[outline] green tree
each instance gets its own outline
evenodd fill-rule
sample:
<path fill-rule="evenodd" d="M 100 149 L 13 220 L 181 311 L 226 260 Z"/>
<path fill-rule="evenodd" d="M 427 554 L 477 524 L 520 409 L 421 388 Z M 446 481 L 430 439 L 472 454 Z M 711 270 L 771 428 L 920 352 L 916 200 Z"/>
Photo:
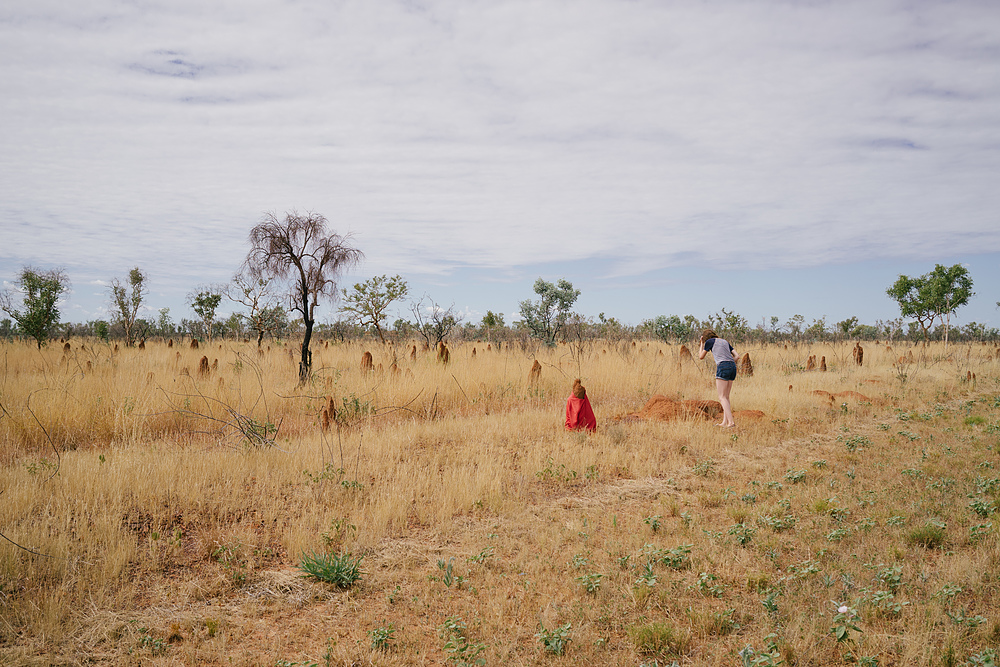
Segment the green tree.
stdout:
<path fill-rule="evenodd" d="M 208 341 L 211 341 L 213 337 L 213 324 L 215 320 L 215 314 L 223 295 L 223 289 L 218 287 L 207 287 L 188 295 L 188 302 L 192 309 L 199 317 L 201 321 L 202 332 Z"/>
<path fill-rule="evenodd" d="M 303 385 L 310 379 L 312 364 L 310 345 L 315 319 L 315 310 L 322 299 L 334 300 L 337 295 L 337 280 L 341 272 L 358 263 L 363 257 L 364 253 L 348 244 L 349 239 L 327 230 L 327 221 L 322 215 L 311 213 L 303 216 L 293 211 L 280 220 L 274 213 L 266 213 L 263 218 L 251 231 L 249 237 L 251 248 L 244 263 L 251 278 L 264 280 L 271 279 L 287 282 L 289 303 L 293 312 L 297 311 L 301 314 L 304 327 L 299 367 L 299 385 Z"/>
<path fill-rule="evenodd" d="M 709 315 L 702 324 L 713 329 L 725 339 L 732 342 L 738 341 L 744 341 L 748 339 L 751 329 L 748 321 L 742 315 L 722 308 L 720 312 L 713 315 Z"/>
<path fill-rule="evenodd" d="M 939 319 L 945 330 L 945 344 L 947 348 L 950 323 L 951 317 L 959 307 L 966 305 L 973 294 L 972 290 L 973 282 L 968 270 L 959 263 L 948 268 L 938 263 L 932 271 L 916 278 L 900 275 L 897 281 L 885 292 L 899 304 L 903 316 L 915 319 L 923 332 L 924 344 L 928 341 L 930 328 L 935 319 Z"/>
<path fill-rule="evenodd" d="M 156 325 L 156 332 L 162 336 L 169 336 L 175 332 L 175 328 L 172 320 L 170 316 L 168 307 L 160 308 L 158 312 L 159 313 Z"/>
<path fill-rule="evenodd" d="M 519 303 L 522 322 L 531 332 L 533 336 L 542 340 L 548 345 L 554 345 L 557 337 L 565 325 L 573 306 L 581 292 L 573 288 L 573 284 L 562 278 L 555 284 L 539 278 L 534 283 L 533 291 L 540 297 L 535 301 L 525 300 Z"/>
<path fill-rule="evenodd" d="M 14 319 L 23 334 L 35 339 L 39 350 L 46 343 L 59 321 L 58 301 L 61 295 L 69 289 L 69 280 L 61 269 L 42 271 L 29 267 L 24 267 L 16 283 L 21 302 L 21 310 L 14 306 L 15 297 L 13 292 L 9 290 L 0 295 L 0 307 Z"/>
<path fill-rule="evenodd" d="M 117 277 L 113 279 L 110 288 L 111 297 L 110 312 L 115 322 L 122 325 L 124 333 L 126 346 L 133 346 L 139 331 L 137 324 L 138 312 L 148 291 L 146 283 L 147 277 L 137 266 L 129 272 L 127 287 Z"/>
<path fill-rule="evenodd" d="M 805 323 L 805 318 L 800 314 L 796 314 L 785 323 L 785 327 L 792 338 L 796 343 L 800 339 Z"/>
<path fill-rule="evenodd" d="M 386 310 L 393 302 L 405 297 L 408 292 L 408 285 L 398 274 L 391 277 L 384 275 L 374 277 L 367 281 L 355 284 L 352 291 L 342 290 L 345 305 L 340 308 L 340 312 L 344 313 L 348 319 L 363 327 L 373 327 L 382 343 L 386 343 L 382 325 L 387 318 Z"/>
<path fill-rule="evenodd" d="M 106 343 L 109 341 L 110 329 L 108 322 L 103 320 L 99 320 L 94 323 L 94 329 L 95 335 L 97 335 L 99 339 Z"/>
<path fill-rule="evenodd" d="M 819 341 L 825 339 L 828 329 L 827 330 L 826 316 L 822 318 L 813 320 L 813 324 L 808 327 L 804 332 L 806 337 L 814 341 Z"/>
<path fill-rule="evenodd" d="M 490 342 L 494 331 L 501 329 L 505 326 L 504 317 L 502 313 L 495 313 L 489 309 L 486 314 L 482 319 L 481 324 L 487 334 L 487 341 Z"/>
<path fill-rule="evenodd" d="M 838 322 L 836 326 L 840 333 L 846 338 L 854 337 L 856 329 L 859 323 L 858 317 L 853 316 L 849 318 Z"/>

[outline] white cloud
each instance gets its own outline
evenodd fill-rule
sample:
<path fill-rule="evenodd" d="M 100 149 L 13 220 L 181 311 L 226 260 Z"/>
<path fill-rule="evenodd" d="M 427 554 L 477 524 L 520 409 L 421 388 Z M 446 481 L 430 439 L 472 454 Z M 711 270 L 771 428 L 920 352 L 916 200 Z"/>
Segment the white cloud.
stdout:
<path fill-rule="evenodd" d="M 339 232 L 351 231 L 367 256 L 367 272 L 445 275 L 464 265 L 500 270 L 590 259 L 606 260 L 612 276 L 636 276 L 665 267 L 695 264 L 737 268 L 803 267 L 868 259 L 917 258 L 1000 251 L 1000 192 L 994 184 L 1000 165 L 1000 6 L 972 1 L 940 4 L 879 1 L 824 3 L 752 2 L 676 3 L 592 0 L 527 2 L 159 3 L 128 4 L 108 0 L 86 3 L 43 2 L 6 9 L 0 17 L 0 122 L 2 199 L 0 269 L 32 262 L 66 266 L 100 284 L 138 264 L 166 288 L 183 294 L 195 284 L 227 280 L 246 252 L 245 235 L 264 210 L 315 210 L 325 214 Z"/>

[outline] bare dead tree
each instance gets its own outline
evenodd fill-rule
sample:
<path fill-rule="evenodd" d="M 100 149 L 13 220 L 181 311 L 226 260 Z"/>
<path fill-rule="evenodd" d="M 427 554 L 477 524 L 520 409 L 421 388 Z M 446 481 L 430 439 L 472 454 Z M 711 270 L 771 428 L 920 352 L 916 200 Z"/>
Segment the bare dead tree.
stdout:
<path fill-rule="evenodd" d="M 280 219 L 272 212 L 265 213 L 261 221 L 250 231 L 249 238 L 251 248 L 244 263 L 251 276 L 257 279 L 273 278 L 279 281 L 287 281 L 290 310 L 301 313 L 305 328 L 299 367 L 299 385 L 303 385 L 309 380 L 312 366 L 310 344 L 315 318 L 314 312 L 321 299 L 334 300 L 337 294 L 337 278 L 343 271 L 359 262 L 364 257 L 362 252 L 348 244 L 349 238 L 327 230 L 327 219 L 313 212 L 302 216 L 293 210 Z"/>
<path fill-rule="evenodd" d="M 238 272 L 227 287 L 225 292 L 228 298 L 247 307 L 248 311 L 244 317 L 250 329 L 257 333 L 257 348 L 261 347 L 265 335 L 274 335 L 286 321 L 285 311 L 272 293 L 271 283 L 273 279 L 253 278 Z"/>
<path fill-rule="evenodd" d="M 463 317 L 455 311 L 454 303 L 446 309 L 440 306 L 425 293 L 419 300 L 411 304 L 411 310 L 415 319 L 417 332 L 422 336 L 429 347 L 435 347 L 446 339 L 455 327 L 461 324 Z"/>

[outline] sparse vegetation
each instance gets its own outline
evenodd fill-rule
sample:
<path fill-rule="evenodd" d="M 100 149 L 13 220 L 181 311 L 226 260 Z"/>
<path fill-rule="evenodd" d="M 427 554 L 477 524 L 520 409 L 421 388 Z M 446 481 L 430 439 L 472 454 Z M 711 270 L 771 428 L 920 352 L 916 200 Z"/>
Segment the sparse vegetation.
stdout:
<path fill-rule="evenodd" d="M 825 664 L 992 665 L 1000 636 L 996 598 L 1000 485 L 1000 363 L 992 346 L 932 343 L 909 368 L 905 386 L 894 379 L 899 352 L 868 344 L 863 366 L 839 361 L 826 373 L 791 369 L 791 351 L 778 344 L 754 350 L 754 376 L 737 380 L 733 407 L 764 413 L 740 420 L 737 441 L 701 417 L 683 416 L 671 422 L 621 420 L 655 394 L 686 399 L 713 399 L 713 374 L 691 361 L 677 368 L 677 346 L 643 340 L 619 353 L 607 343 L 493 348 L 450 340 L 451 362 L 444 367 L 432 351 L 368 347 L 384 371 L 358 369 L 361 344 L 314 341 L 312 374 L 297 387 L 300 345 L 219 342 L 199 351 L 147 338 L 143 351 L 88 339 L 73 341 L 71 350 L 24 341 L 0 345 L 6 371 L 0 378 L 0 534 L 0 660 L 5 664 L 118 664 L 163 660 L 178 664 L 649 664 Z M 583 375 L 601 427 L 591 436 L 563 431 L 561 419 L 572 376 Z M 850 362 L 853 342 L 810 348 L 809 354 Z M 527 372 L 536 358 L 546 369 L 530 392 Z M 195 372 L 203 355 L 219 365 L 203 378 Z M 280 641 L 260 627 L 280 627 Z M 266 446 L 248 446 L 252 433 Z"/>

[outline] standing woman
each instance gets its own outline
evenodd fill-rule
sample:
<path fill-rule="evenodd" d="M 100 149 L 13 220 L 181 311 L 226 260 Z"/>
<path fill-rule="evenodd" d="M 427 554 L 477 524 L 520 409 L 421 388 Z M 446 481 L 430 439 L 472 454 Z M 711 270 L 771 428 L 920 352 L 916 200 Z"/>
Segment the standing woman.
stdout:
<path fill-rule="evenodd" d="M 732 386 L 737 374 L 737 368 L 734 349 L 730 343 L 720 337 L 711 329 L 706 329 L 701 333 L 699 359 L 704 359 L 708 351 L 712 352 L 714 359 L 717 364 L 716 383 L 719 400 L 722 406 L 724 415 L 722 423 L 716 425 L 728 428 L 735 427 L 735 423 L 730 400 L 730 394 Z"/>

